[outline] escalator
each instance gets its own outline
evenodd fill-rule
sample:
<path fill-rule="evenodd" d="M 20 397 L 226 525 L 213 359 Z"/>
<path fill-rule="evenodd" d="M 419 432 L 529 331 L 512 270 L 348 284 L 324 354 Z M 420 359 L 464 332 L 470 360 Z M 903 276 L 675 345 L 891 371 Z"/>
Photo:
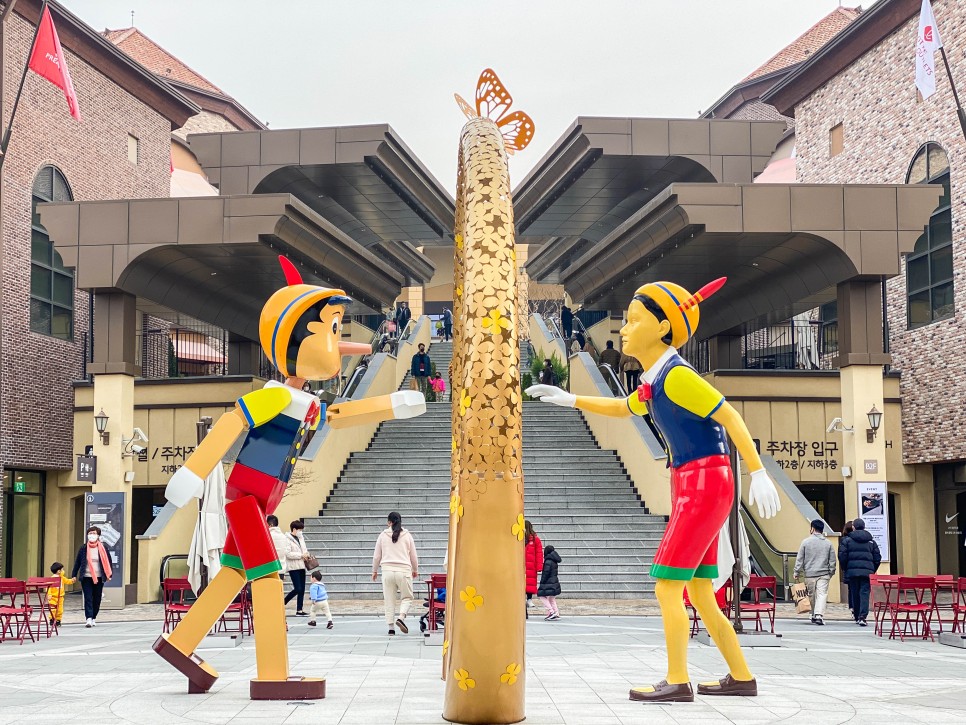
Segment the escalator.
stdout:
<path fill-rule="evenodd" d="M 771 544 L 749 511 L 743 501 L 739 508 L 741 520 L 748 536 L 752 573 L 761 576 L 775 577 L 777 581 L 776 592 L 779 601 L 789 601 L 789 587 L 794 582 L 792 575 L 794 569 L 797 552 L 780 551 Z"/>

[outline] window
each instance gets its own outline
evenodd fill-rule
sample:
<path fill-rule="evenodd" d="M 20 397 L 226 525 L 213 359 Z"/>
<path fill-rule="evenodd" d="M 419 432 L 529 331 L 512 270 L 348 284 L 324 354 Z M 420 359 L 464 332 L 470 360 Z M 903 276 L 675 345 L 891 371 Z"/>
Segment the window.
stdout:
<path fill-rule="evenodd" d="M 844 147 L 844 135 L 843 124 L 840 123 L 830 129 L 829 134 L 829 145 L 830 157 L 834 157 L 843 151 Z"/>
<path fill-rule="evenodd" d="M 910 329 L 952 316 L 954 311 L 953 269 L 949 163 L 946 153 L 939 145 L 930 142 L 921 147 L 911 163 L 907 177 L 907 183 L 923 183 L 941 185 L 944 191 L 937 207 L 932 214 L 925 232 L 917 241 L 914 250 L 906 257 L 906 288 L 908 299 L 907 318 Z"/>
<path fill-rule="evenodd" d="M 72 341 L 74 282 L 73 271 L 65 268 L 61 259 L 40 221 L 36 204 L 54 201 L 72 201 L 72 195 L 63 174 L 52 165 L 42 168 L 34 182 L 32 194 L 30 308 L 30 331 Z"/>
<path fill-rule="evenodd" d="M 139 139 L 131 134 L 128 134 L 127 139 L 127 144 L 128 158 L 130 162 L 136 165 L 138 163 L 139 145 Z"/>

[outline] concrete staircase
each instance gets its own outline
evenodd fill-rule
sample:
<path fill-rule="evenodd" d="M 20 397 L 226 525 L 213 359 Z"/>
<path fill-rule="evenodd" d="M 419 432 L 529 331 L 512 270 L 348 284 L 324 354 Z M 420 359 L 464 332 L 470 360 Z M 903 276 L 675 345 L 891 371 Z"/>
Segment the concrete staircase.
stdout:
<path fill-rule="evenodd" d="M 653 583 L 646 574 L 665 526 L 664 516 L 651 516 L 638 498 L 616 453 L 599 449 L 580 412 L 533 402 L 524 404 L 524 448 L 525 512 L 544 544 L 552 544 L 561 554 L 560 577 L 565 598 L 639 598 L 652 595 Z M 441 571 L 449 521 L 450 453 L 450 403 L 429 403 L 426 414 L 416 419 L 383 423 L 366 451 L 352 455 L 318 518 L 306 518 L 306 544 L 320 558 L 324 580 L 333 598 L 380 598 L 381 586 L 370 581 L 372 549 L 390 511 L 399 511 L 417 543 L 421 575 Z"/>

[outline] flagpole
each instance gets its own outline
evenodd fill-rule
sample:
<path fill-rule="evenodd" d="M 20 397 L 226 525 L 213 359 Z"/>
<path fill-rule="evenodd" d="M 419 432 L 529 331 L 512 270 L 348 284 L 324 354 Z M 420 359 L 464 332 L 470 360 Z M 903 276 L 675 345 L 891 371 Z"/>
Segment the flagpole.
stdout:
<path fill-rule="evenodd" d="M 0 142 L 0 170 L 5 160 L 7 148 L 10 140 L 14 120 L 29 69 L 30 60 L 39 32 L 41 23 L 39 19 L 34 34 L 30 47 L 30 52 L 26 60 L 23 72 L 16 96 L 12 107 L 10 119 L 8 125 Z M 48 5 L 47 0 L 43 1 L 40 17 L 42 18 L 44 11 Z"/>
<path fill-rule="evenodd" d="M 945 67 L 957 108 L 957 114 L 961 128 L 966 139 L 966 115 L 961 104 L 955 84 L 952 77 L 951 70 L 944 47 L 940 46 L 939 50 Z"/>

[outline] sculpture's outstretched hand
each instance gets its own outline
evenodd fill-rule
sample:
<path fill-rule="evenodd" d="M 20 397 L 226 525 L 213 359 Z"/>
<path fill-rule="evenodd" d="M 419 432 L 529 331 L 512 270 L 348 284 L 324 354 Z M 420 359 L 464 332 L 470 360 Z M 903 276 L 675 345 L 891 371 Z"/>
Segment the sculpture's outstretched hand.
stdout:
<path fill-rule="evenodd" d="M 781 508 L 777 487 L 764 468 L 750 473 L 749 505 L 757 504 L 759 516 L 766 519 L 774 517 Z"/>
<path fill-rule="evenodd" d="M 551 403 L 560 406 L 573 408 L 576 404 L 576 395 L 570 393 L 556 386 L 541 384 L 531 386 L 525 390 L 526 394 L 532 397 L 538 398 L 543 402 Z"/>
<path fill-rule="evenodd" d="M 181 466 L 175 473 L 168 482 L 165 491 L 165 498 L 179 508 L 184 507 L 193 498 L 201 499 L 204 489 L 204 480 L 185 466 Z"/>
<path fill-rule="evenodd" d="M 426 413 L 426 407 L 424 395 L 417 391 L 410 390 L 393 392 L 389 396 L 392 404 L 393 416 L 396 419 L 402 419 L 415 417 Z"/>

